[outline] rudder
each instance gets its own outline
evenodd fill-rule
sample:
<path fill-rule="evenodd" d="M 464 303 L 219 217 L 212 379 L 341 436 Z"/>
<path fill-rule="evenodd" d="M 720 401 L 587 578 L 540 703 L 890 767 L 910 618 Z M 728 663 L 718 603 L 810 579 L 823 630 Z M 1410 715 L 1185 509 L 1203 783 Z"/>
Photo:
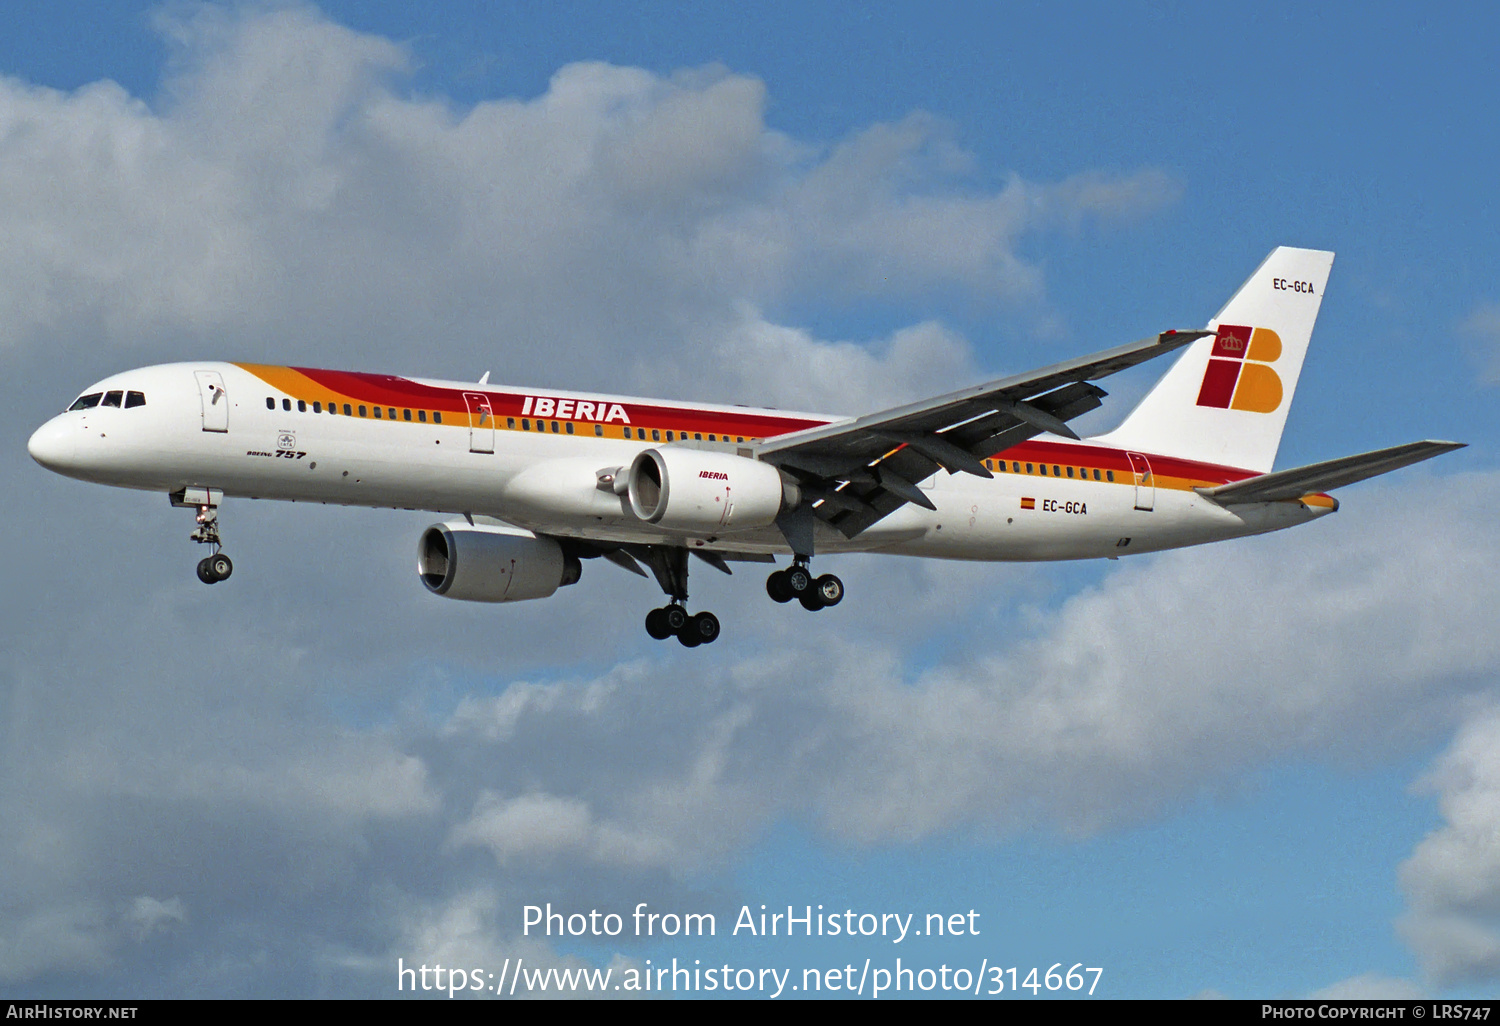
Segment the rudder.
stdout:
<path fill-rule="evenodd" d="M 1332 264 L 1333 252 L 1279 246 L 1261 264 L 1207 327 L 1217 333 L 1192 344 L 1116 430 L 1098 439 L 1114 446 L 1264 472 L 1271 471 Z"/>

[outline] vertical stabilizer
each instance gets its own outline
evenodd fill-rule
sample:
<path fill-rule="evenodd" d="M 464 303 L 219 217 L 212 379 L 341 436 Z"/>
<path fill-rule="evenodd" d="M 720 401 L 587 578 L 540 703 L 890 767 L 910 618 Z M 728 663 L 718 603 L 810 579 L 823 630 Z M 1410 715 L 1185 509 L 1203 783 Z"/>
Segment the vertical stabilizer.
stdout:
<path fill-rule="evenodd" d="M 1262 472 L 1271 471 L 1334 257 L 1332 252 L 1281 247 L 1272 252 L 1207 327 L 1217 333 L 1193 343 L 1117 429 L 1099 440 L 1134 451 L 1174 456 Z"/>

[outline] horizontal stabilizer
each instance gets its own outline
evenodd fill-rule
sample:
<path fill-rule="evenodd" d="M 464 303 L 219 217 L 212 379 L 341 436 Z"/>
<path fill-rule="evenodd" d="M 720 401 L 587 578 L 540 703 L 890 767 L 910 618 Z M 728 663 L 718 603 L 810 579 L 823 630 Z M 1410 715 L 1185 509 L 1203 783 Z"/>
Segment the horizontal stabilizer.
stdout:
<path fill-rule="evenodd" d="M 1294 499 L 1350 484 L 1393 471 L 1455 449 L 1464 447 L 1466 443 L 1426 440 L 1271 473 L 1216 487 L 1194 489 L 1200 494 L 1226 505 Z"/>

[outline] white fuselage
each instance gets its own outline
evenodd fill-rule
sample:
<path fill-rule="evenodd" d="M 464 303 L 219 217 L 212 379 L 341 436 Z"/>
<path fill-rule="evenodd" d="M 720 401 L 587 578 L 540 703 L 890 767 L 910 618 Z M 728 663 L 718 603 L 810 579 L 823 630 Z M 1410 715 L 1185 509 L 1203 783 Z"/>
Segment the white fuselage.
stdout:
<path fill-rule="evenodd" d="M 187 488 L 210 488 L 232 496 L 488 516 L 553 537 L 773 554 L 790 552 L 780 529 L 769 527 L 711 535 L 672 532 L 634 516 L 626 498 L 601 484 L 601 471 L 628 467 L 640 451 L 676 444 L 735 453 L 744 442 L 839 420 L 829 416 L 654 400 L 220 363 L 160 365 L 118 374 L 91 386 L 84 396 L 138 393 L 145 400 L 132 407 L 99 404 L 59 414 L 37 430 L 28 447 L 38 462 L 57 472 L 92 482 L 171 493 Z M 815 543 L 819 552 L 872 550 L 949 559 L 1017 561 L 1107 557 L 1183 546 L 1286 528 L 1332 511 L 1337 504 L 1288 501 L 1221 507 L 1192 488 L 1248 476 L 1248 472 L 1128 453 L 1093 439 L 1076 442 L 1044 435 L 988 459 L 994 478 L 940 472 L 921 484 L 936 511 L 909 503 L 850 540 L 819 522 Z"/>

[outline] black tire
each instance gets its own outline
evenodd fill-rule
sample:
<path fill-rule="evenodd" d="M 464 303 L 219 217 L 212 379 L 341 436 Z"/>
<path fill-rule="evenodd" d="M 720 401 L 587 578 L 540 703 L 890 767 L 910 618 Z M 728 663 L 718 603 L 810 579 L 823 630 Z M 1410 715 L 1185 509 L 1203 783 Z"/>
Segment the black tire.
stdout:
<path fill-rule="evenodd" d="M 824 608 L 824 604 L 816 589 L 811 589 L 797 597 L 804 608 L 810 611 L 817 611 Z"/>
<path fill-rule="evenodd" d="M 212 584 L 217 583 L 218 579 L 213 573 L 210 557 L 200 560 L 197 566 L 197 577 L 205 584 Z"/>
<path fill-rule="evenodd" d="M 710 644 L 718 638 L 721 628 L 718 618 L 710 612 L 705 611 L 693 616 L 687 630 L 697 635 L 701 644 Z"/>
<path fill-rule="evenodd" d="M 228 556 L 221 553 L 209 558 L 210 568 L 216 579 L 221 581 L 229 578 L 233 571 L 233 564 Z"/>
<path fill-rule="evenodd" d="M 786 603 L 794 597 L 791 588 L 786 579 L 786 570 L 777 570 L 767 578 L 766 589 L 769 596 L 778 603 Z"/>
<path fill-rule="evenodd" d="M 681 635 L 690 618 L 685 609 L 681 605 L 673 604 L 665 607 L 661 611 L 665 617 L 663 621 L 671 633 Z"/>
<path fill-rule="evenodd" d="M 678 634 L 678 640 L 685 648 L 696 648 L 704 642 L 692 629 L 686 629 Z"/>
<path fill-rule="evenodd" d="M 824 608 L 835 606 L 844 598 L 844 587 L 841 580 L 836 576 L 829 573 L 818 578 L 814 585 L 814 590 Z"/>
<path fill-rule="evenodd" d="M 785 580 L 794 597 L 800 597 L 813 587 L 813 578 L 810 572 L 805 566 L 795 565 L 782 572 L 786 574 Z"/>
<path fill-rule="evenodd" d="M 666 621 L 666 610 L 657 608 L 648 612 L 645 621 L 646 632 L 655 640 L 665 640 L 672 636 L 672 632 Z"/>

